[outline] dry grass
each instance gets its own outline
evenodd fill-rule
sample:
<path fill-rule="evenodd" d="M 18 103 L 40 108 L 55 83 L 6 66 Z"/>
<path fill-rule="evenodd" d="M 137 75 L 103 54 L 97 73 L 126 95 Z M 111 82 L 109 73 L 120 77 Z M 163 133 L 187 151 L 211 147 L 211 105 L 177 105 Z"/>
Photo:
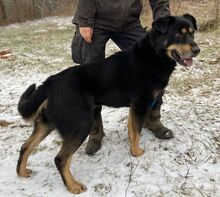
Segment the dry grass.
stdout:
<path fill-rule="evenodd" d="M 178 0 L 170 0 L 171 14 L 174 15 L 180 15 L 186 13 L 190 13 L 194 15 L 197 19 L 199 23 L 199 30 L 204 31 L 216 29 L 219 27 L 220 21 L 220 1 L 218 0 Z M 21 21 L 21 22 L 28 19 L 31 20 L 36 17 L 44 17 L 50 15 L 58 15 L 73 16 L 77 6 L 78 0 L 67 0 L 63 1 L 59 0 L 53 1 L 49 0 L 45 0 L 43 7 L 39 0 L 41 7 L 33 12 L 34 8 L 32 8 L 29 11 L 26 4 L 26 8 L 19 3 L 18 6 L 20 10 L 17 11 L 22 13 L 18 14 L 21 15 L 17 21 Z M 144 26 L 150 26 L 152 21 L 151 10 L 148 0 L 143 0 L 144 8 L 141 19 Z M 0 24 L 4 24 L 16 21 L 16 19 L 10 20 L 5 20 L 1 21 L 3 19 L 0 13 Z M 9 10 L 9 13 L 15 12 L 15 10 Z M 2 9 L 1 0 L 0 1 L 0 10 Z"/>
<path fill-rule="evenodd" d="M 189 0 L 182 0 L 184 1 L 178 0 L 172 0 L 170 1 L 171 13 L 173 15 L 181 15 L 187 13 L 189 13 L 195 16 L 198 22 L 200 32 L 201 31 L 215 30 L 219 28 L 220 22 L 220 1 L 218 0 L 200 0 L 202 1 L 196 0 L 195 1 Z M 152 19 L 151 12 L 152 14 L 151 9 L 148 1 L 144 0 L 144 9 L 142 13 L 141 21 L 144 26 L 150 26 L 151 24 Z"/>

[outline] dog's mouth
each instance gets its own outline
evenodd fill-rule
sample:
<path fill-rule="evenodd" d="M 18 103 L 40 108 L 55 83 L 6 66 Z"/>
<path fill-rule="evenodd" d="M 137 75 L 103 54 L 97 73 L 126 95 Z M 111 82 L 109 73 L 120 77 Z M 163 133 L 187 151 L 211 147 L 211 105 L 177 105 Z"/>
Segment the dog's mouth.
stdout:
<path fill-rule="evenodd" d="M 180 53 L 179 53 L 175 50 L 172 51 L 172 55 L 174 59 L 174 60 L 183 66 L 187 67 L 191 67 L 193 65 L 193 61 L 192 57 L 190 57 L 186 58 L 181 56 Z"/>

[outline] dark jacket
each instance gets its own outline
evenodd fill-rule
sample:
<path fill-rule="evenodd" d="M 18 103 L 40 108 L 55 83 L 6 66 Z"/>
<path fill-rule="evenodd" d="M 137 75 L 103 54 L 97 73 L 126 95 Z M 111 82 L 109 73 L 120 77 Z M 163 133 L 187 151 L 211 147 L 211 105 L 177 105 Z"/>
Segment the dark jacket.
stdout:
<path fill-rule="evenodd" d="M 131 28 L 141 24 L 140 23 L 139 19 L 142 9 L 142 0 L 79 0 L 78 7 L 74 18 L 72 22 L 80 27 L 95 27 L 108 30 L 117 31 L 124 30 L 127 28 Z M 169 4 L 169 0 L 149 0 L 153 13 L 153 18 L 155 19 L 162 16 L 170 15 Z"/>

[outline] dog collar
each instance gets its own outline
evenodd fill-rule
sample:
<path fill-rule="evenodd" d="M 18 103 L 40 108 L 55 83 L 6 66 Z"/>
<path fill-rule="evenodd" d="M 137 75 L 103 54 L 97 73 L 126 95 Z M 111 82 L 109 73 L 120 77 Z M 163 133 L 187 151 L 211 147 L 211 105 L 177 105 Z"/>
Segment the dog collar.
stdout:
<path fill-rule="evenodd" d="M 157 98 L 153 100 L 148 103 L 148 107 L 153 108 L 154 108 L 156 104 L 158 99 Z"/>

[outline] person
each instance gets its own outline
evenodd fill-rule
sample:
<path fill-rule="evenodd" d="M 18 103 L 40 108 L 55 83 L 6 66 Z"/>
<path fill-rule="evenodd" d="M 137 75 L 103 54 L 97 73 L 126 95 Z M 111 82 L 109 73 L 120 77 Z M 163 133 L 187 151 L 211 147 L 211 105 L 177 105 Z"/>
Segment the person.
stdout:
<path fill-rule="evenodd" d="M 72 58 L 75 63 L 83 64 L 99 60 L 105 58 L 105 49 L 107 41 L 111 39 L 122 51 L 130 47 L 139 39 L 146 34 L 146 30 L 141 26 L 140 17 L 143 5 L 141 0 L 79 0 L 77 9 L 73 21 L 76 26 L 76 30 L 73 38 L 71 47 L 72 51 Z M 160 120 L 160 111 L 162 103 L 162 94 L 160 98 L 147 110 L 146 119 L 145 117 L 144 127 L 152 131 L 157 138 L 166 139 L 173 137 L 173 132 L 162 124 Z M 89 140 L 86 147 L 86 154 L 92 154 L 99 150 L 101 146 L 102 139 L 104 135 L 101 113 L 101 106 L 97 106 L 94 111 L 95 117 L 94 125 L 90 133 Z M 170 15 L 169 0 L 149 0 L 153 15 L 153 21 L 160 17 Z"/>

